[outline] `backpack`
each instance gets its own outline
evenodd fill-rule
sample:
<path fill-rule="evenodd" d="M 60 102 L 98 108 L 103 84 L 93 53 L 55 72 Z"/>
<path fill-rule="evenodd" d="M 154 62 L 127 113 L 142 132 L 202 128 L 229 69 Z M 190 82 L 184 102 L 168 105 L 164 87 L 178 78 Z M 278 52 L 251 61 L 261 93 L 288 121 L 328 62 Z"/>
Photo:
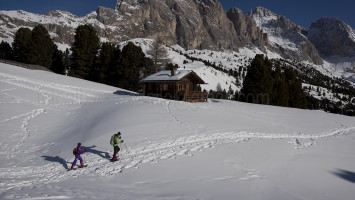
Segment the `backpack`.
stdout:
<path fill-rule="evenodd" d="M 112 135 L 111 139 L 110 140 L 110 144 L 113 145 L 114 145 L 114 139 L 115 135 Z"/>
<path fill-rule="evenodd" d="M 77 147 L 73 149 L 73 154 L 76 155 L 78 154 L 78 150 Z"/>

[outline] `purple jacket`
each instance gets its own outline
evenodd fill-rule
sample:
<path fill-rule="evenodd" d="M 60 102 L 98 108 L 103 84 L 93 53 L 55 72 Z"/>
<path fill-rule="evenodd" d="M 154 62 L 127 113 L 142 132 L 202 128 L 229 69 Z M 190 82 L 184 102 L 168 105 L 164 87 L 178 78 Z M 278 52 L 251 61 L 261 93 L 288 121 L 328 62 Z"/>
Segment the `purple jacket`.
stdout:
<path fill-rule="evenodd" d="M 78 154 L 76 155 L 80 155 L 85 153 L 84 149 L 83 151 L 80 145 L 79 147 L 78 145 L 77 150 Z"/>

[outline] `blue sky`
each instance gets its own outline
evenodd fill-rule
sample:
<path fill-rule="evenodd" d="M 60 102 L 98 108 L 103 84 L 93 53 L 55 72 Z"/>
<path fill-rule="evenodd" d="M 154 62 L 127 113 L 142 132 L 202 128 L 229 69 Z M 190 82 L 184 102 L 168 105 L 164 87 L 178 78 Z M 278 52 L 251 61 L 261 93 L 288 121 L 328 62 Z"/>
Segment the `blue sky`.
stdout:
<path fill-rule="evenodd" d="M 335 17 L 342 20 L 354 28 L 355 28 L 355 0 L 275 0 L 219 0 L 227 11 L 232 7 L 237 7 L 241 9 L 246 13 L 258 6 L 265 7 L 278 14 L 283 15 L 300 25 L 308 29 L 312 23 L 322 17 Z M 110 8 L 114 8 L 116 0 L 54 0 L 56 1 L 48 0 L 0 0 L 0 10 L 16 10 L 21 9 L 30 12 L 41 14 L 45 14 L 49 11 L 58 10 L 65 10 L 79 16 L 83 16 L 91 12 L 96 10 L 99 5 Z"/>

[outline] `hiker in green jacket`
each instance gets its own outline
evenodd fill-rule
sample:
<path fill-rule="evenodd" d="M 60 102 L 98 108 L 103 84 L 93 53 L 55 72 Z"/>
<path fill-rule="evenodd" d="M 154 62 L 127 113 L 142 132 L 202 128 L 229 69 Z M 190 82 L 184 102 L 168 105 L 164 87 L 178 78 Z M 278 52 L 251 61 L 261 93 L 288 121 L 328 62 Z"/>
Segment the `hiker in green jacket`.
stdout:
<path fill-rule="evenodd" d="M 118 153 L 120 150 L 119 146 L 117 146 L 121 143 L 123 143 L 123 140 L 121 140 L 121 133 L 119 132 L 115 134 L 111 137 L 111 146 L 112 144 L 114 148 L 114 152 L 112 160 L 111 158 L 112 161 L 116 161 L 117 159 L 116 157 Z"/>

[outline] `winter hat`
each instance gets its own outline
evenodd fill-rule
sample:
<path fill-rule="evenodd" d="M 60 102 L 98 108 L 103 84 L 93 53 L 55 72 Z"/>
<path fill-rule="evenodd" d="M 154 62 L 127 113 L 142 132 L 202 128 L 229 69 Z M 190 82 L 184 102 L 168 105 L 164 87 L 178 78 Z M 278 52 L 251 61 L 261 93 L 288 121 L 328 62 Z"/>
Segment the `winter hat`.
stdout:
<path fill-rule="evenodd" d="M 119 133 L 118 131 L 117 135 L 121 135 L 120 131 Z"/>
<path fill-rule="evenodd" d="M 78 146 L 81 146 L 81 143 L 78 143 Z"/>

